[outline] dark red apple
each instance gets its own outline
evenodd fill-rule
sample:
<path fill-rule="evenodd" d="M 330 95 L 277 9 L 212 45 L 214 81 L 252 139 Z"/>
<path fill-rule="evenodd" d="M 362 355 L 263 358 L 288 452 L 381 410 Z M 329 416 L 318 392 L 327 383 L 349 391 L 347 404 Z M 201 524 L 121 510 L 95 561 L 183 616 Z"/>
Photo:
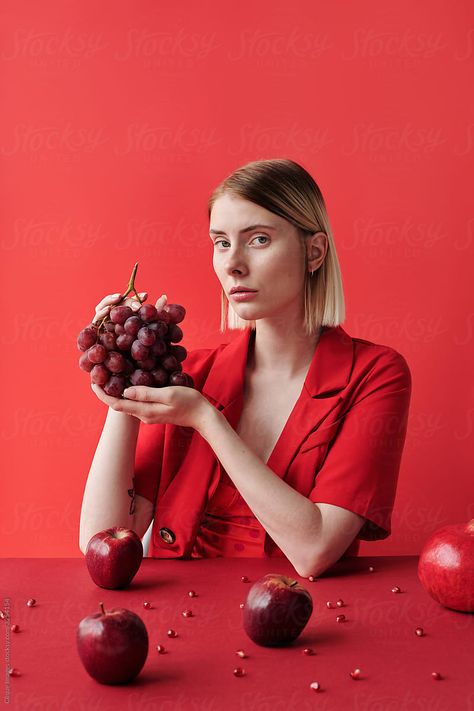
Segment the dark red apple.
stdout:
<path fill-rule="evenodd" d="M 113 527 L 101 531 L 92 536 L 87 545 L 85 556 L 87 567 L 92 579 L 98 586 L 109 589 L 118 589 L 128 586 L 139 569 L 143 556 L 143 544 L 134 530 L 121 527 Z"/>
<path fill-rule="evenodd" d="M 444 606 L 451 609 L 464 612 L 474 612 L 474 518 L 466 524 L 454 524 L 443 527 L 432 533 L 425 543 L 420 555 L 418 563 L 418 576 L 424 588 L 432 598 Z"/>
<path fill-rule="evenodd" d="M 146 660 L 148 652 L 148 636 L 146 628 L 141 618 L 132 611 L 122 608 L 117 608 L 105 610 L 102 601 L 99 605 L 100 612 L 93 614 L 82 619 L 78 626 L 76 636 L 77 649 L 81 660 L 88 674 L 97 681 L 104 684 L 115 684 L 126 683 L 134 679 L 140 672 Z"/>
<path fill-rule="evenodd" d="M 263 646 L 282 646 L 288 644 L 297 638 L 304 628 L 311 616 L 313 609 L 313 603 L 310 593 L 294 579 L 285 575 L 270 573 L 264 576 L 254 583 L 248 593 L 243 609 L 243 627 L 248 636 L 256 643 Z"/>

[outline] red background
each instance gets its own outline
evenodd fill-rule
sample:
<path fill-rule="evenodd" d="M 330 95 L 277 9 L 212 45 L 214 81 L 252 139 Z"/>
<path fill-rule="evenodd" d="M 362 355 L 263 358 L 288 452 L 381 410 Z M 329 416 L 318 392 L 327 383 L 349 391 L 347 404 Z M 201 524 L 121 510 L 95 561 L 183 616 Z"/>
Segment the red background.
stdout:
<path fill-rule="evenodd" d="M 79 556 L 79 515 L 85 483 L 107 411 L 90 390 L 87 375 L 78 369 L 77 332 L 91 320 L 95 306 L 104 295 L 124 290 L 134 263 L 139 262 L 136 286 L 154 301 L 162 293 L 187 307 L 182 344 L 191 349 L 233 340 L 233 332 L 220 333 L 219 281 L 213 272 L 206 203 L 213 188 L 232 171 L 250 160 L 286 157 L 301 163 L 316 179 L 326 200 L 344 280 L 347 316 L 343 326 L 350 335 L 393 346 L 407 358 L 413 376 L 413 395 L 390 539 L 376 543 L 362 542 L 360 555 L 416 554 L 432 529 L 474 517 L 472 439 L 474 407 L 472 275 L 474 224 L 472 200 L 474 9 L 470 2 L 327 3 L 297 0 L 280 7 L 269 1 L 229 6 L 216 3 L 96 2 L 44 2 L 37 4 L 8 0 L 1 9 L 1 167 L 2 323 L 0 331 L 2 366 L 2 487 L 0 519 L 1 556 Z"/>

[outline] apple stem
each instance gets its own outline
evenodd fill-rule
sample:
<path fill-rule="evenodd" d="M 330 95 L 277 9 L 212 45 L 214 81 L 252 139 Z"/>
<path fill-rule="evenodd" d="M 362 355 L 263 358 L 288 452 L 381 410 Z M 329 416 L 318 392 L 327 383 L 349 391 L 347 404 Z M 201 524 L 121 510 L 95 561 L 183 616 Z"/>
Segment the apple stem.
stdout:
<path fill-rule="evenodd" d="M 100 602 L 99 605 L 101 611 L 104 616 L 106 613 L 104 607 L 103 602 Z"/>
<path fill-rule="evenodd" d="M 292 587 L 298 584 L 298 581 L 297 580 L 293 580 L 290 584 L 289 587 Z"/>

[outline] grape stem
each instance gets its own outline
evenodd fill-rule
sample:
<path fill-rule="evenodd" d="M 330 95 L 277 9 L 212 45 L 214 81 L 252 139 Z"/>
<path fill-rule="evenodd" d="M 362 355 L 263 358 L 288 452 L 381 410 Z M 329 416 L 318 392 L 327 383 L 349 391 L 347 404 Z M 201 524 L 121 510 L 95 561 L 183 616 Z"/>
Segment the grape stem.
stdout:
<path fill-rule="evenodd" d="M 137 271 L 138 267 L 138 261 L 134 266 L 131 274 L 127 288 L 124 294 L 120 298 L 115 305 L 116 306 L 120 305 L 126 298 L 129 293 L 133 291 L 139 303 L 141 304 L 143 303 L 138 293 L 135 288 L 134 284 Z M 108 313 L 102 320 L 99 324 L 97 330 L 99 334 L 101 328 L 103 324 L 109 317 Z"/>

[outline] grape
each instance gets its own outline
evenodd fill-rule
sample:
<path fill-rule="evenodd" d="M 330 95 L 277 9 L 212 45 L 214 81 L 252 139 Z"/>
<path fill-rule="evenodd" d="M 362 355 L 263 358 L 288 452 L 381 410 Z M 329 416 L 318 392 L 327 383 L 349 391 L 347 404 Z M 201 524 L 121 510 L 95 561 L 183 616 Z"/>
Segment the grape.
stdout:
<path fill-rule="evenodd" d="M 110 373 L 106 367 L 101 364 L 96 364 L 90 372 L 90 376 L 91 382 L 100 385 L 105 385 L 110 377 Z"/>
<path fill-rule="evenodd" d="M 105 386 L 104 389 L 107 395 L 114 397 L 121 397 L 126 386 L 125 379 L 123 376 L 117 375 L 112 375 Z"/>
<path fill-rule="evenodd" d="M 85 351 L 89 348 L 96 343 L 97 337 L 97 330 L 90 326 L 88 326 L 80 332 L 77 338 L 77 346 L 79 350 Z"/>
<path fill-rule="evenodd" d="M 179 362 L 184 361 L 187 356 L 187 350 L 183 346 L 177 345 L 170 345 L 168 350 L 170 354 L 174 356 Z"/>
<path fill-rule="evenodd" d="M 186 313 L 186 309 L 182 306 L 178 304 L 168 304 L 163 307 L 168 313 L 172 323 L 176 324 L 180 322 L 184 319 Z"/>
<path fill-rule="evenodd" d="M 116 324 L 123 324 L 129 317 L 133 315 L 133 310 L 128 306 L 123 305 L 119 305 L 112 308 L 109 314 L 110 320 Z"/>
<path fill-rule="evenodd" d="M 164 322 L 165 324 L 169 324 L 171 321 L 168 312 L 163 309 L 157 312 L 157 319 L 160 321 Z"/>
<path fill-rule="evenodd" d="M 133 341 L 130 351 L 131 355 L 134 360 L 145 360 L 149 357 L 150 353 L 150 348 L 146 346 L 137 339 Z"/>
<path fill-rule="evenodd" d="M 119 353 L 115 351 L 110 351 L 104 363 L 105 367 L 114 374 L 123 372 L 125 366 L 125 362 L 123 356 Z"/>
<path fill-rule="evenodd" d="M 169 379 L 170 385 L 181 385 L 186 386 L 187 384 L 187 378 L 186 374 L 181 372 L 176 371 L 171 373 Z"/>
<path fill-rule="evenodd" d="M 164 368 L 169 371 L 173 371 L 178 370 L 179 363 L 178 363 L 177 359 L 173 356 L 169 354 L 161 358 L 161 363 Z"/>
<path fill-rule="evenodd" d="M 99 339 L 100 343 L 109 351 L 116 349 L 116 339 L 114 334 L 106 331 L 100 334 Z"/>
<path fill-rule="evenodd" d="M 97 344 L 90 347 L 87 352 L 88 357 L 91 362 L 96 363 L 102 363 L 105 359 L 107 355 L 107 351 L 104 346 L 100 344 Z"/>
<path fill-rule="evenodd" d="M 167 335 L 167 339 L 172 342 L 176 343 L 182 340 L 183 336 L 183 332 L 181 328 L 177 325 L 175 324 L 171 324 Z"/>
<path fill-rule="evenodd" d="M 183 364 L 187 356 L 187 349 L 177 344 L 183 337 L 183 331 L 177 324 L 183 320 L 187 310 L 179 304 L 168 304 L 159 310 L 151 304 L 142 303 L 136 312 L 124 304 L 120 303 L 110 308 L 106 317 L 94 322 L 90 322 L 79 333 L 76 340 L 77 348 L 81 352 L 78 363 L 81 370 L 89 373 L 90 381 L 102 387 L 107 395 L 118 398 L 123 396 L 124 389 L 131 385 L 140 385 L 150 387 L 165 387 L 169 385 L 182 385 L 194 387 L 193 377 L 183 371 Z M 135 265 L 126 293 L 121 301 L 134 289 L 133 281 L 137 265 Z"/>
<path fill-rule="evenodd" d="M 156 360 L 154 357 L 150 357 L 145 360 L 141 361 L 137 361 L 137 364 L 138 368 L 144 370 L 149 371 L 153 370 L 156 366 L 157 365 Z"/>
<path fill-rule="evenodd" d="M 161 386 L 167 386 L 169 379 L 168 373 L 164 368 L 159 367 L 154 370 L 152 370 L 152 374 L 155 380 L 156 385 Z"/>
<path fill-rule="evenodd" d="M 130 376 L 130 381 L 133 385 L 137 385 L 154 386 L 154 380 L 153 376 L 150 372 L 140 369 L 136 369 Z"/>
<path fill-rule="evenodd" d="M 166 323 L 162 321 L 156 321 L 148 324 L 148 328 L 153 331 L 156 335 L 157 337 L 161 337 L 165 335 L 168 331 L 168 327 Z"/>
<path fill-rule="evenodd" d="M 151 346 L 155 343 L 156 339 L 156 335 L 152 330 L 145 326 L 138 331 L 137 338 L 143 345 L 147 346 Z"/>
<path fill-rule="evenodd" d="M 154 356 L 161 356 L 166 354 L 167 352 L 167 346 L 165 341 L 161 339 L 157 339 L 157 340 L 153 345 L 150 350 L 151 354 Z"/>
<path fill-rule="evenodd" d="M 116 343 L 118 349 L 120 350 L 129 351 L 132 344 L 135 339 L 133 335 L 126 333 L 117 336 Z"/>
<path fill-rule="evenodd" d="M 89 372 L 93 369 L 94 365 L 94 363 L 89 360 L 87 352 L 83 352 L 85 353 L 82 353 L 79 359 L 79 367 L 84 370 L 84 371 Z"/>
<path fill-rule="evenodd" d="M 156 307 L 151 304 L 143 304 L 138 311 L 138 314 L 143 321 L 148 322 L 156 321 L 158 314 Z"/>
<path fill-rule="evenodd" d="M 136 336 L 141 327 L 145 324 L 143 322 L 138 316 L 134 315 L 126 320 L 123 325 L 125 332 L 133 336 Z"/>

